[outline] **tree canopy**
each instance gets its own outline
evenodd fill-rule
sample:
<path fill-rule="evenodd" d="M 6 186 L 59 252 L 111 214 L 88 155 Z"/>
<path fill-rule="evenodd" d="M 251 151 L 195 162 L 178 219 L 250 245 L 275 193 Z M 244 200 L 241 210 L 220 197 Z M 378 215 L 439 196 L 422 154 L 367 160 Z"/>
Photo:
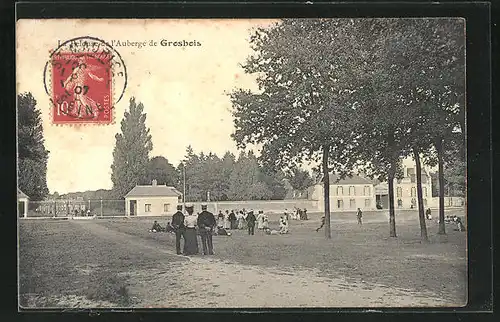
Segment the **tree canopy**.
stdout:
<path fill-rule="evenodd" d="M 153 148 L 152 139 L 149 128 L 145 125 L 146 117 L 146 113 L 144 113 L 144 105 L 141 103 L 136 103 L 135 98 L 130 98 L 129 110 L 124 113 L 124 117 L 121 122 L 121 133 L 116 134 L 115 138 L 116 140 L 115 147 L 113 151 L 113 164 L 111 165 L 112 173 L 111 177 L 113 184 L 113 189 L 116 198 L 122 198 L 136 185 L 149 183 L 147 174 L 149 161 L 149 154 Z"/>
<path fill-rule="evenodd" d="M 18 102 L 18 130 L 17 134 L 18 140 L 18 187 L 33 200 L 42 200 L 48 195 L 49 191 L 47 185 L 47 164 L 49 152 L 45 147 L 41 113 L 37 106 L 37 102 L 31 93 L 22 93 L 17 96 Z"/>

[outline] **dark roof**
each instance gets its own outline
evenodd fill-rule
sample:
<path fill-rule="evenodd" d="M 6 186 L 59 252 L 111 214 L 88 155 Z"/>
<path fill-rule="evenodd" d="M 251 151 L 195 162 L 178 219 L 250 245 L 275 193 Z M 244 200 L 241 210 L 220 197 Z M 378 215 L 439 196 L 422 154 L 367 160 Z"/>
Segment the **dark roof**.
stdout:
<path fill-rule="evenodd" d="M 17 191 L 18 189 L 18 198 L 28 198 L 29 200 L 29 197 L 23 192 L 18 188 Z"/>
<path fill-rule="evenodd" d="M 173 197 L 177 197 L 182 195 L 178 190 L 173 187 L 164 185 L 149 185 L 143 186 L 137 185 L 124 197 L 129 197 L 152 196 Z"/>
<path fill-rule="evenodd" d="M 351 177 L 347 176 L 343 179 L 339 180 L 339 176 L 335 174 L 331 174 L 329 175 L 330 185 L 337 185 L 358 184 L 374 184 L 370 180 L 365 178 L 358 175 L 352 175 Z M 319 181 L 320 183 L 324 181 L 322 176 Z"/>

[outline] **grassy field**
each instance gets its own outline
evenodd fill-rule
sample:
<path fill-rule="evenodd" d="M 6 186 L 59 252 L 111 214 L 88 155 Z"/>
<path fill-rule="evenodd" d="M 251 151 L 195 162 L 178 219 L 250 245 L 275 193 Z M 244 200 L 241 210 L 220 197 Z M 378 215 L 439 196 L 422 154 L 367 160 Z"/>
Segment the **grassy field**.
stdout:
<path fill-rule="evenodd" d="M 421 244 L 417 212 L 408 211 L 397 214 L 397 239 L 389 238 L 386 214 L 382 212 L 365 213 L 363 226 L 358 226 L 354 214 L 332 214 L 332 240 L 325 240 L 324 231 L 314 232 L 319 223 L 319 214 L 311 214 L 309 221 L 290 221 L 290 235 L 268 236 L 259 231 L 253 236 L 248 236 L 245 231 L 233 231 L 233 236 L 214 236 L 215 256 L 208 262 L 200 255 L 194 257 L 197 267 L 209 270 L 217 265 L 225 265 L 239 271 L 254 268 L 257 275 L 275 271 L 278 277 L 297 276 L 306 284 L 294 292 L 306 292 L 305 288 L 316 275 L 329 280 L 344 279 L 346 292 L 351 284 L 381 285 L 405 293 L 430 293 L 457 306 L 464 305 L 466 301 L 466 233 L 453 231 L 453 226 L 447 225 L 447 236 L 437 236 L 437 221 L 427 221 L 430 244 Z M 131 219 L 111 219 L 52 221 L 21 221 L 20 226 L 20 282 L 21 304 L 26 307 L 57 306 L 87 307 L 106 306 L 143 306 L 145 302 L 160 306 L 165 296 L 174 306 L 175 289 L 155 293 L 141 288 L 142 284 L 165 278 L 175 273 L 177 279 L 188 278 L 185 268 L 189 259 L 175 255 L 175 238 L 172 234 L 148 232 L 154 218 L 135 218 Z M 398 301 L 398 296 L 384 301 L 385 306 Z M 277 215 L 271 218 L 271 226 L 278 227 Z M 212 280 L 218 276 L 213 272 L 206 276 Z M 465 215 L 457 210 L 446 214 Z M 246 292 L 238 290 L 244 302 Z M 143 299 L 155 295 L 158 299 Z M 267 278 L 258 283 L 268 283 Z M 213 288 L 223 286 L 222 282 Z"/>

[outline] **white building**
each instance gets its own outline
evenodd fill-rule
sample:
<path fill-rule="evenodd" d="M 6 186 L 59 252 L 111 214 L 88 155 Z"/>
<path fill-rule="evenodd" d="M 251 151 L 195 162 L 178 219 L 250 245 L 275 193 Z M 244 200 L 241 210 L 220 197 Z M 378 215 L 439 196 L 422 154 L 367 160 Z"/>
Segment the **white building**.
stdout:
<path fill-rule="evenodd" d="M 336 174 L 330 174 L 329 178 L 330 180 L 330 211 L 356 211 L 358 207 L 363 210 L 374 210 L 376 205 L 375 200 L 374 184 L 371 181 L 358 175 L 354 175 L 341 180 Z M 324 196 L 323 183 L 323 179 L 321 176 L 317 184 L 312 187 L 308 198 L 315 200 L 323 200 Z M 318 204 L 320 212 L 324 210 L 324 203 L 320 202 Z"/>
<path fill-rule="evenodd" d="M 396 209 L 398 208 L 405 209 L 418 208 L 417 197 L 416 167 L 415 162 L 412 158 L 407 158 L 402 160 L 403 166 L 403 179 L 394 179 L 394 205 Z M 433 207 L 435 199 L 432 198 L 432 188 L 431 177 L 428 169 L 422 165 L 422 191 L 424 207 Z M 381 205 L 383 209 L 388 209 L 388 185 L 386 181 L 375 185 L 375 191 L 377 204 Z"/>
<path fill-rule="evenodd" d="M 22 217 L 25 218 L 27 217 L 28 209 L 29 197 L 18 188 L 18 217 Z"/>
<path fill-rule="evenodd" d="M 157 184 L 156 180 L 153 180 L 152 185 L 136 185 L 125 197 L 125 210 L 127 216 L 156 216 L 171 215 L 176 211 L 176 207 L 182 200 L 182 194 L 176 188 L 169 186 Z"/>

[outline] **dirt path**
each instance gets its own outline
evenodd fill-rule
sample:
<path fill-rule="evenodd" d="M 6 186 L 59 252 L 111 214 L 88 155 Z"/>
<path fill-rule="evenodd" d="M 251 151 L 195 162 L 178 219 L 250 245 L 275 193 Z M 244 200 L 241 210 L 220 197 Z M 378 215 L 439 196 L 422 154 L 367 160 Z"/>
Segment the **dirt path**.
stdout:
<path fill-rule="evenodd" d="M 193 308 L 252 307 L 396 307 L 419 306 L 451 306 L 455 303 L 449 303 L 430 293 L 418 293 L 410 290 L 398 289 L 361 281 L 354 283 L 341 278 L 326 278 L 319 276 L 319 271 L 314 270 L 298 269 L 286 272 L 281 270 L 230 263 L 211 257 L 184 257 L 184 261 L 164 263 L 159 262 L 159 268 L 155 269 L 127 271 L 122 274 L 129 277 L 129 292 L 134 302 L 134 307 L 189 307 Z M 104 227 L 93 221 L 75 221 L 73 223 L 101 238 L 107 239 L 120 244 L 127 244 L 131 252 L 151 252 L 173 254 L 170 250 L 159 247 L 158 244 Z"/>

